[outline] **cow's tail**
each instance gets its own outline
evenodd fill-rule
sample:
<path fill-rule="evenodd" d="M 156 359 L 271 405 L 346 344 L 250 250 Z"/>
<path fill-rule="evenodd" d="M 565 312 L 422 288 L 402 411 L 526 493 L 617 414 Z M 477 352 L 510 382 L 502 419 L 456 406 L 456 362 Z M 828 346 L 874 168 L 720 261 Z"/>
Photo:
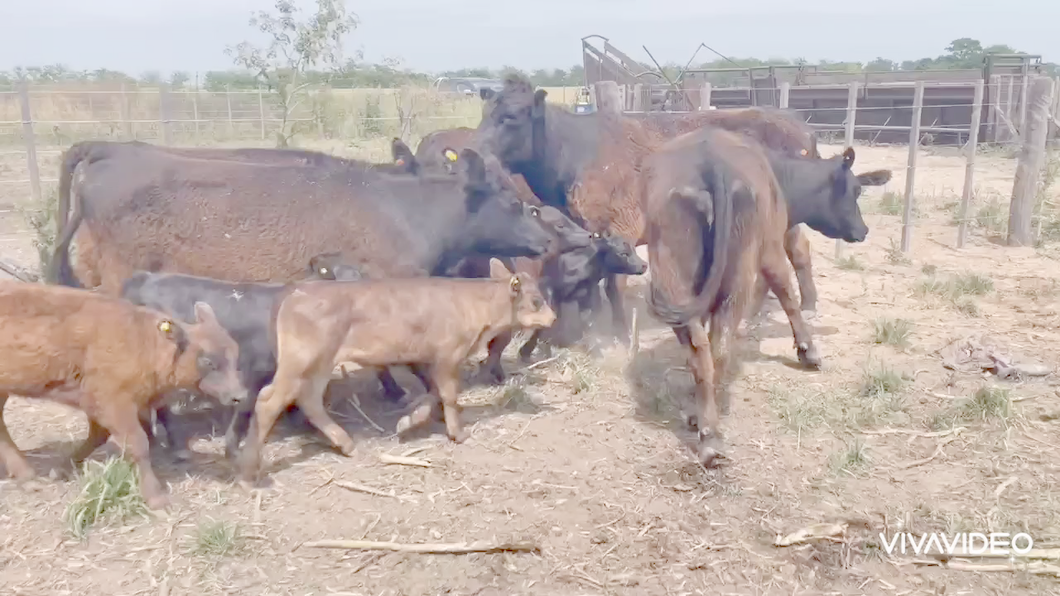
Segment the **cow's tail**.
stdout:
<path fill-rule="evenodd" d="M 83 218 L 83 212 L 80 196 L 73 196 L 72 189 L 73 176 L 81 162 L 88 160 L 93 161 L 98 158 L 104 145 L 98 142 L 87 141 L 74 144 L 64 153 L 60 169 L 59 193 L 55 217 L 56 229 L 56 244 L 45 275 L 45 281 L 50 284 L 59 284 L 72 287 L 81 287 L 80 283 L 73 274 L 70 264 L 69 253 L 70 244 Z M 73 214 L 69 213 L 73 206 Z"/>
<path fill-rule="evenodd" d="M 658 293 L 654 284 L 647 300 L 651 314 L 660 321 L 672 327 L 684 327 L 692 320 L 706 315 L 715 306 L 729 260 L 730 239 L 734 223 L 734 188 L 731 180 L 727 180 L 721 168 L 715 167 L 704 180 L 706 189 L 680 188 L 671 190 L 671 200 L 685 200 L 695 209 L 699 217 L 701 229 L 708 226 L 713 229 L 713 251 L 704 286 L 689 303 L 681 305 L 668 304 Z"/>

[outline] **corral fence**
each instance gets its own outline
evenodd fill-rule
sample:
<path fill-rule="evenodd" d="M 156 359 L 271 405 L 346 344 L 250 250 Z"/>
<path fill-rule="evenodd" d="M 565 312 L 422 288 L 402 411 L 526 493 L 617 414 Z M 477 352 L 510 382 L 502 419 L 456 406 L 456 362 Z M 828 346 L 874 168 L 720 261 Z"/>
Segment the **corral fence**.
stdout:
<path fill-rule="evenodd" d="M 298 106 L 285 112 L 275 94 L 263 89 L 219 91 L 113 86 L 106 88 L 85 84 L 46 87 L 23 84 L 16 91 L 0 92 L 0 200 L 18 203 L 29 197 L 40 205 L 47 185 L 55 185 L 59 154 L 72 143 L 84 139 L 141 140 L 188 146 L 226 144 L 270 146 L 285 122 L 297 126 L 298 139 L 334 141 L 364 157 L 364 147 L 388 147 L 387 139 L 398 136 L 411 143 L 433 130 L 477 125 L 482 115 L 479 97 L 419 88 L 389 89 L 313 89 Z M 759 86 L 754 91 L 779 107 L 797 112 L 823 137 L 834 135 L 846 143 L 909 143 L 902 207 L 901 250 L 910 251 L 917 210 L 915 198 L 917 161 L 923 145 L 959 144 L 965 161 L 963 189 L 958 195 L 954 220 L 958 224 L 956 247 L 966 245 L 969 223 L 975 220 L 969 211 L 976 188 L 976 159 L 986 146 L 1001 146 L 1018 160 L 1007 211 L 1007 239 L 1010 245 L 1032 245 L 1041 235 L 1041 199 L 1048 140 L 1060 127 L 1060 81 L 1040 76 L 1029 76 L 1020 81 L 999 78 L 973 81 L 850 82 L 841 89 L 832 84 L 796 86 L 784 81 L 774 90 Z M 641 118 L 675 118 L 686 112 L 653 110 L 651 85 L 643 83 L 625 85 L 602 80 L 592 86 L 597 109 L 619 111 Z M 695 93 L 696 110 L 738 107 L 725 97 L 730 91 L 705 81 Z M 571 105 L 578 95 L 578 88 L 549 88 L 549 100 Z M 844 100 L 802 102 L 808 92 L 840 95 Z M 380 151 L 371 158 L 384 161 L 388 156 Z M 843 242 L 836 242 L 837 256 L 843 251 Z"/>
<path fill-rule="evenodd" d="M 1018 160 L 1009 207 L 1007 239 L 1009 245 L 1031 245 L 1041 232 L 1034 227 L 1034 213 L 1039 208 L 1050 137 L 1056 137 L 1060 128 L 1060 80 L 1043 76 L 1025 76 L 1017 105 L 1012 99 L 1013 82 L 995 77 L 990 85 L 982 79 L 969 82 L 914 81 L 866 84 L 853 80 L 843 87 L 844 105 L 821 105 L 818 100 L 793 105 L 792 98 L 803 92 L 838 91 L 837 85 L 794 86 L 784 81 L 777 89 L 756 88 L 756 92 L 768 92 L 776 107 L 797 112 L 821 137 L 842 133 L 843 144 L 854 147 L 855 139 L 875 143 L 901 138 L 909 147 L 902 211 L 903 220 L 901 251 L 910 251 L 914 221 L 917 159 L 922 146 L 944 141 L 961 146 L 966 162 L 963 187 L 955 219 L 958 223 L 956 246 L 961 249 L 967 241 L 970 205 L 975 189 L 976 156 L 983 144 L 1013 148 Z M 653 88 L 646 84 L 621 85 L 613 81 L 601 81 L 591 86 L 597 109 L 624 113 L 631 116 L 659 120 L 678 118 L 690 111 L 661 111 L 653 108 Z M 717 90 L 708 81 L 693 95 L 697 110 L 744 107 L 725 100 L 715 101 Z M 836 241 L 836 257 L 842 256 L 844 242 Z"/>

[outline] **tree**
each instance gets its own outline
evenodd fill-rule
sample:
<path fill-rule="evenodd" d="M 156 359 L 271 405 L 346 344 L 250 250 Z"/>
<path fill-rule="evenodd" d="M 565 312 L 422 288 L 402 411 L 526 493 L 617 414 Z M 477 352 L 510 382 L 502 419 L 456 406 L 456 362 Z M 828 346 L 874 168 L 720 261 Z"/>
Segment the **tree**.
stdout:
<path fill-rule="evenodd" d="M 877 58 L 867 63 L 864 68 L 865 71 L 880 72 L 892 72 L 898 70 L 898 64 L 891 60 L 880 57 Z"/>
<path fill-rule="evenodd" d="M 322 64 L 333 72 L 341 65 L 343 39 L 347 34 L 355 29 L 358 23 L 356 15 L 346 12 L 345 0 L 317 0 L 316 13 L 303 21 L 296 20 L 301 10 L 290 0 L 276 0 L 275 7 L 276 15 L 261 10 L 250 19 L 250 25 L 257 28 L 269 38 L 268 45 L 263 48 L 246 41 L 225 50 L 235 63 L 252 71 L 269 89 L 277 94 L 283 112 L 281 128 L 277 135 L 277 146 L 286 147 L 298 128 L 292 118 L 294 110 L 307 95 L 307 86 L 320 82 L 319 77 L 312 76 L 314 67 Z M 330 79 L 330 73 L 325 72 L 324 80 Z"/>
<path fill-rule="evenodd" d="M 170 77 L 170 86 L 175 89 L 179 89 L 185 86 L 185 85 L 190 79 L 190 75 L 184 71 L 174 71 Z"/>

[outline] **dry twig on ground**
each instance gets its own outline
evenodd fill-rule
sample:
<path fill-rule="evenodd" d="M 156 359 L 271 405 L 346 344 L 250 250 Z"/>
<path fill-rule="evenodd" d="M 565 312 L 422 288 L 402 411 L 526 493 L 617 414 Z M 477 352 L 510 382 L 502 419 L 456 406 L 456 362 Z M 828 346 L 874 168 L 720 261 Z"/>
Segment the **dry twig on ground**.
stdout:
<path fill-rule="evenodd" d="M 385 550 L 399 552 L 425 554 L 457 554 L 480 553 L 513 552 L 536 552 L 540 550 L 538 546 L 531 543 L 503 543 L 499 544 L 482 542 L 470 543 L 418 543 L 407 544 L 391 542 L 381 542 L 357 540 L 322 540 L 303 544 L 303 546 L 313 548 L 335 548 L 353 550 Z"/>

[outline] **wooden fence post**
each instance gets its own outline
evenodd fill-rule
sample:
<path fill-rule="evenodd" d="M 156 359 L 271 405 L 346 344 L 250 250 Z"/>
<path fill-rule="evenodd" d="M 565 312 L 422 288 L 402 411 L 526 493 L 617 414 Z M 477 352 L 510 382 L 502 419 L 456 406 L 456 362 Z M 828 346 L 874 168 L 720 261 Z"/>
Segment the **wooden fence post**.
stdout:
<path fill-rule="evenodd" d="M 701 88 L 699 110 L 702 111 L 709 110 L 711 106 L 712 92 L 711 82 L 704 82 Z"/>
<path fill-rule="evenodd" d="M 159 119 L 161 130 L 163 144 L 168 145 L 172 143 L 169 113 L 169 99 L 167 85 L 163 83 L 159 85 Z"/>
<path fill-rule="evenodd" d="M 925 86 L 923 81 L 917 81 L 914 89 L 913 112 L 911 120 L 905 194 L 904 200 L 903 219 L 901 242 L 900 248 L 902 252 L 908 252 L 911 247 L 912 233 L 914 224 L 913 220 L 916 164 L 918 154 L 924 93 Z"/>
<path fill-rule="evenodd" d="M 1000 102 L 1000 75 L 991 75 L 986 92 L 986 97 L 989 107 L 989 113 L 988 120 L 990 124 L 990 131 L 988 137 L 989 142 L 997 143 L 1000 139 L 1000 118 L 999 114 Z"/>
<path fill-rule="evenodd" d="M 597 112 L 607 112 L 615 114 L 620 114 L 623 110 L 624 105 L 622 95 L 618 83 L 613 81 L 600 81 L 596 83 Z"/>
<path fill-rule="evenodd" d="M 19 86 L 23 134 L 27 158 L 27 166 L 30 179 L 32 197 L 36 204 L 40 206 L 42 199 L 42 194 L 40 176 L 37 158 L 29 92 L 29 83 L 24 78 Z"/>
<path fill-rule="evenodd" d="M 632 111 L 637 112 L 642 112 L 647 111 L 644 106 L 643 99 L 643 91 L 644 85 L 640 83 L 633 84 L 632 93 Z"/>
<path fill-rule="evenodd" d="M 1008 80 L 1006 100 L 1005 104 L 1004 115 L 1010 125 L 1010 129 L 1014 129 L 1016 121 L 1013 115 L 1014 87 L 1014 75 L 1009 75 Z M 1012 141 L 1013 139 L 1011 133 L 1010 136 L 1005 140 Z M 1018 135 L 1019 131 L 1015 129 L 1015 133 Z"/>
<path fill-rule="evenodd" d="M 193 111 L 194 127 L 196 142 L 200 142 L 201 138 L 198 104 L 198 88 L 196 87 L 192 93 L 192 105 Z"/>
<path fill-rule="evenodd" d="M 1024 62 L 1021 68 L 1021 86 L 1020 93 L 1018 129 L 1021 142 L 1025 141 L 1026 137 L 1026 125 L 1028 109 L 1028 98 L 1030 77 L 1029 72 L 1028 63 Z"/>
<path fill-rule="evenodd" d="M 120 115 L 123 130 L 126 140 L 135 140 L 135 135 L 131 121 L 130 112 L 130 105 L 125 83 L 121 83 L 119 102 Z"/>
<path fill-rule="evenodd" d="M 780 89 L 778 107 L 781 109 L 788 109 L 789 105 L 790 94 L 790 90 L 791 86 L 789 82 L 781 82 Z"/>
<path fill-rule="evenodd" d="M 266 132 L 265 113 L 263 95 L 262 89 L 259 84 L 258 89 L 259 117 L 260 121 L 260 130 L 261 140 L 265 140 L 266 136 Z"/>
<path fill-rule="evenodd" d="M 969 132 L 968 146 L 966 152 L 966 166 L 964 184 L 958 218 L 958 224 L 957 249 L 963 248 L 967 239 L 968 216 L 971 199 L 974 193 L 974 183 L 975 163 L 981 122 L 982 108 L 984 93 L 984 81 L 978 80 L 975 85 Z"/>
<path fill-rule="evenodd" d="M 230 139 L 234 139 L 235 135 L 233 118 L 230 86 L 226 85 L 226 89 L 225 93 L 227 109 L 228 135 Z"/>
<path fill-rule="evenodd" d="M 858 90 L 858 81 L 851 81 L 848 88 L 848 92 L 845 127 L 845 145 L 848 147 L 853 147 L 855 139 Z M 844 249 L 845 243 L 842 239 L 836 239 L 835 244 L 835 258 L 838 259 L 842 257 Z"/>
<path fill-rule="evenodd" d="M 1033 243 L 1032 217 L 1038 193 L 1038 183 L 1041 169 L 1044 164 L 1048 127 L 1047 116 L 1052 99 L 1053 89 L 1053 80 L 1047 77 L 1035 77 L 1028 87 L 1028 108 L 1026 126 L 1026 133 L 1021 135 L 1022 142 L 1018 158 L 1012 197 L 1010 207 L 1007 244 L 1011 246 L 1025 246 Z"/>

